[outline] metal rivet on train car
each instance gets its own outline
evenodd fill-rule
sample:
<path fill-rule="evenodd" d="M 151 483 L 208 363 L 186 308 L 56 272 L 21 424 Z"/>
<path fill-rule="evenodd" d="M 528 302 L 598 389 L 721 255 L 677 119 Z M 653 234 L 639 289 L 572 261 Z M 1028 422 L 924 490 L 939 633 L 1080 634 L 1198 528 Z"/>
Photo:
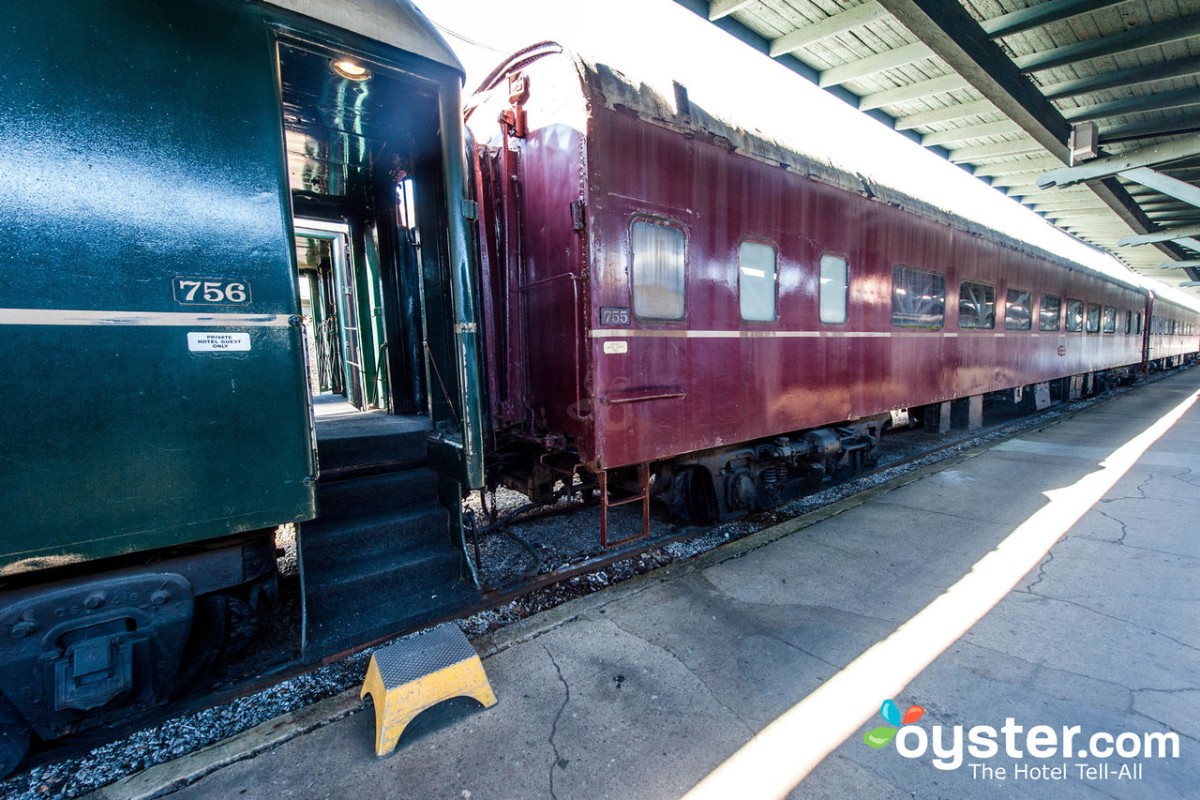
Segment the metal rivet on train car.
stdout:
<path fill-rule="evenodd" d="M 23 618 L 12 626 L 11 632 L 12 638 L 18 639 L 27 637 L 36 630 L 36 625 L 32 620 Z"/>
<path fill-rule="evenodd" d="M 171 599 L 171 594 L 163 588 L 152 593 L 150 600 L 154 605 L 159 606 L 163 605 Z"/>
<path fill-rule="evenodd" d="M 90 610 L 95 610 L 102 607 L 106 603 L 107 599 L 105 595 L 101 593 L 96 593 L 87 597 L 85 601 L 86 608 Z"/>

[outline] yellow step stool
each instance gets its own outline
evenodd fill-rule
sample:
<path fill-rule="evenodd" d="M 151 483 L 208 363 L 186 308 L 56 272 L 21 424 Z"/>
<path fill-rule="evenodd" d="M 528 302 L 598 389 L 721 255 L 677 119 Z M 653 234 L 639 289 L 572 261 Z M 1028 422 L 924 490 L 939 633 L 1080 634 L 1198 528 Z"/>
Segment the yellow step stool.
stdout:
<path fill-rule="evenodd" d="M 360 694 L 360 700 L 370 694 L 375 708 L 376 725 L 375 750 L 377 756 L 382 757 L 394 750 L 405 728 L 421 712 L 443 701 L 457 697 L 471 697 L 487 709 L 497 703 L 480 659 L 461 630 L 454 623 L 446 623 L 378 650 L 372 656 Z"/>

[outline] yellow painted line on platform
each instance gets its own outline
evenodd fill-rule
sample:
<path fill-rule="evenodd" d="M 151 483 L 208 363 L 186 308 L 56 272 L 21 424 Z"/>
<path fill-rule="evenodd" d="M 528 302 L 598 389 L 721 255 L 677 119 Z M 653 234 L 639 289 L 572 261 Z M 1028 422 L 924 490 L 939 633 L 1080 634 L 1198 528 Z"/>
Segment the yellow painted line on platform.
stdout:
<path fill-rule="evenodd" d="M 688 800 L 723 800 L 730 797 L 783 798 L 826 757 L 877 713 L 883 699 L 897 696 L 918 675 L 990 611 L 1035 567 L 1066 532 L 1136 464 L 1143 454 L 1188 412 L 1200 397 L 1199 389 L 1138 435 L 1112 452 L 1090 473 L 1071 486 L 1045 492 L 1050 502 L 1021 523 L 994 550 L 975 563 L 970 572 L 882 641 L 875 644 L 808 696 L 777 718 L 687 793 Z"/>

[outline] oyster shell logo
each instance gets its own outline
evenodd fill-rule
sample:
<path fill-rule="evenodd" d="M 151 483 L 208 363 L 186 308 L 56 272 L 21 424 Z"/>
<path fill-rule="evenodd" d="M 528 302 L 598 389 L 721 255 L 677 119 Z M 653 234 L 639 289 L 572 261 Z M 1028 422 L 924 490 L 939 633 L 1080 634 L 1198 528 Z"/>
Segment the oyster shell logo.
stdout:
<path fill-rule="evenodd" d="M 911 705 L 902 716 L 899 708 L 892 699 L 887 699 L 882 702 L 880 713 L 881 717 L 890 724 L 877 727 L 864 734 L 864 742 L 869 746 L 875 749 L 881 749 L 890 743 L 901 726 L 912 724 L 920 720 L 925 713 L 925 709 L 918 705 Z"/>

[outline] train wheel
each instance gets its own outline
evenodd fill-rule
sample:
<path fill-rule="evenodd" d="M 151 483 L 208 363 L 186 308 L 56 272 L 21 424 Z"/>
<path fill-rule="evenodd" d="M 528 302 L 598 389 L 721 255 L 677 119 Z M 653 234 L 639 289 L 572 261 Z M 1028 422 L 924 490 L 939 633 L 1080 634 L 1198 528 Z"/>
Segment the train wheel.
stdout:
<path fill-rule="evenodd" d="M 197 599 L 192 630 L 177 687 L 189 688 L 203 680 L 210 680 L 225 668 L 229 659 L 242 653 L 254 639 L 259 623 L 261 605 L 270 601 L 272 593 L 261 587 L 255 587 L 247 590 L 214 593 Z"/>
<path fill-rule="evenodd" d="M 223 594 L 210 594 L 197 598 L 191 632 L 181 667 L 181 672 L 177 681 L 177 688 L 186 689 L 193 688 L 201 679 L 210 677 L 224 648 L 228 635 L 228 600 Z"/>
<path fill-rule="evenodd" d="M 228 598 L 227 621 L 228 636 L 224 656 L 233 656 L 243 653 L 254 639 L 259 623 L 258 605 L 266 598 L 266 593 L 252 590 L 257 600 L 242 597 L 238 595 L 232 595 Z"/>
<path fill-rule="evenodd" d="M 703 525 L 717 521 L 719 514 L 717 500 L 711 476 L 706 468 L 697 466 L 682 470 L 676 477 L 678 492 L 682 500 L 682 515 L 690 522 Z"/>
<path fill-rule="evenodd" d="M 0 694 L 0 780 L 17 768 L 28 752 L 30 743 L 30 728 L 24 719 L 5 697 Z"/>

